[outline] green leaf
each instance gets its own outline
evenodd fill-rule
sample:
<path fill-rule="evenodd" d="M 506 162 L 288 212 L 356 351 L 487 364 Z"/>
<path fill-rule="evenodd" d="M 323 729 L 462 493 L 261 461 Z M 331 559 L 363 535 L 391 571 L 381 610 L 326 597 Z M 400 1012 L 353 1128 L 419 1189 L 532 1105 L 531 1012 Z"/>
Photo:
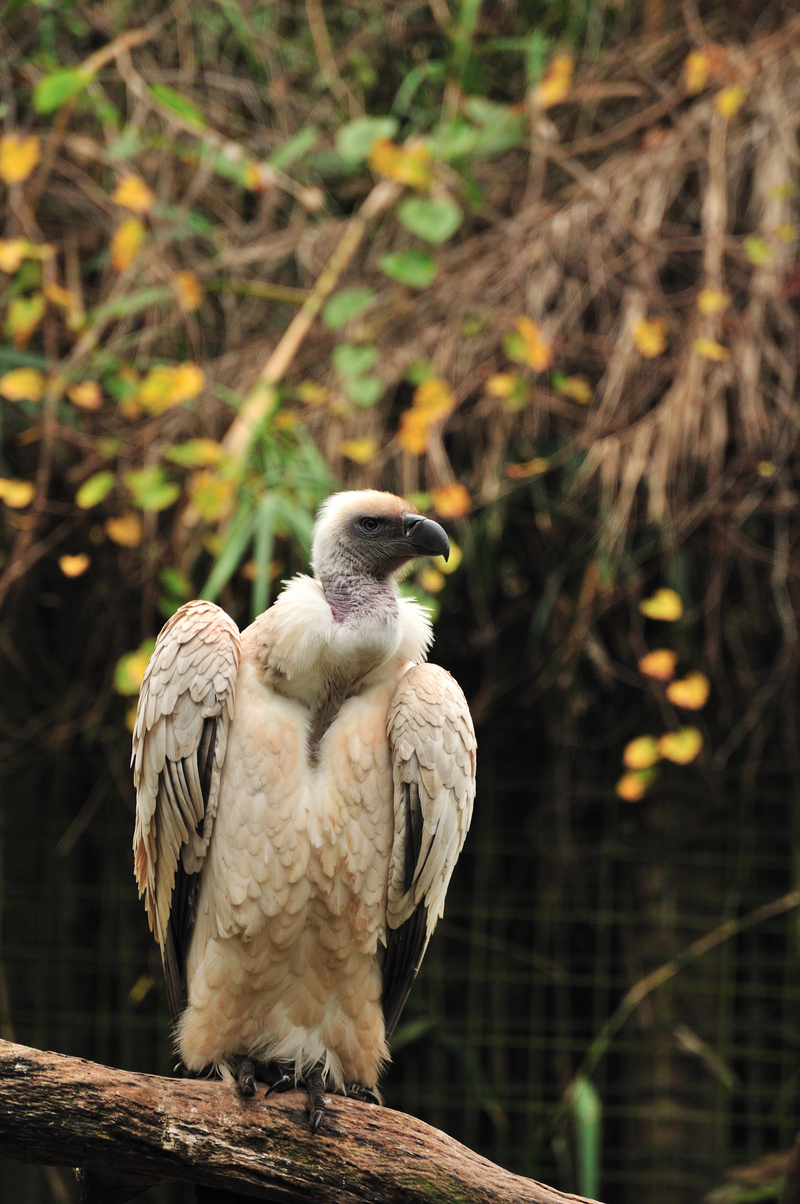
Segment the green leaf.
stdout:
<path fill-rule="evenodd" d="M 121 160 L 134 158 L 142 150 L 142 137 L 140 128 L 130 125 L 124 128 L 118 138 L 113 141 L 107 148 L 107 154 L 112 158 Z"/>
<path fill-rule="evenodd" d="M 206 466 L 214 464 L 220 459 L 221 451 L 220 444 L 213 440 L 204 438 L 198 438 L 165 448 L 163 452 L 164 457 L 181 466 L 186 468 Z"/>
<path fill-rule="evenodd" d="M 201 112 L 194 104 L 172 88 L 161 84 L 149 85 L 149 91 L 152 97 L 165 109 L 189 124 L 204 130 L 207 124 Z"/>
<path fill-rule="evenodd" d="M 254 574 L 250 616 L 254 619 L 266 610 L 270 600 L 270 566 L 272 561 L 274 542 L 275 494 L 267 493 L 261 499 L 256 510 L 254 544 L 253 548 Z"/>
<path fill-rule="evenodd" d="M 94 73 L 84 71 L 79 68 L 72 68 L 60 68 L 43 77 L 37 84 L 33 93 L 33 102 L 36 112 L 40 114 L 50 114 L 78 94 L 94 79 Z"/>
<path fill-rule="evenodd" d="M 332 295 L 324 307 L 322 314 L 323 323 L 329 330 L 339 330 L 351 320 L 359 316 L 369 308 L 375 298 L 375 294 L 370 288 L 348 288 L 340 290 Z"/>
<path fill-rule="evenodd" d="M 335 348 L 332 358 L 335 368 L 342 376 L 349 377 L 361 376 L 369 371 L 376 361 L 378 357 L 377 349 L 370 345 L 342 344 Z"/>
<path fill-rule="evenodd" d="M 480 135 L 473 125 L 463 120 L 457 120 L 439 124 L 428 137 L 428 146 L 434 158 L 446 162 L 467 158 L 475 154 Z"/>
<path fill-rule="evenodd" d="M 125 484 L 132 494 L 134 504 L 144 510 L 159 511 L 167 508 L 174 504 L 180 493 L 180 486 L 169 479 L 162 468 L 154 467 L 128 472 L 124 478 Z"/>
<path fill-rule="evenodd" d="M 233 520 L 219 555 L 213 566 L 210 574 L 200 595 L 205 600 L 214 601 L 238 567 L 242 560 L 248 544 L 252 538 L 254 522 L 253 504 L 252 499 L 246 498 Z"/>
<path fill-rule="evenodd" d="M 108 471 L 104 471 L 95 474 L 87 479 L 79 488 L 76 495 L 76 503 L 80 508 L 88 510 L 101 503 L 114 486 L 116 482 L 115 473 Z"/>
<path fill-rule="evenodd" d="M 150 657 L 155 647 L 155 639 L 149 637 L 135 650 L 122 656 L 116 664 L 113 681 L 115 690 L 121 695 L 134 696 L 139 694 L 144 673 Z"/>
<path fill-rule="evenodd" d="M 190 598 L 193 593 L 193 585 L 185 574 L 174 568 L 164 568 L 159 575 L 159 579 L 163 587 L 172 597 L 176 598 L 181 602 Z"/>
<path fill-rule="evenodd" d="M 269 165 L 279 170 L 285 170 L 298 160 L 312 148 L 318 139 L 320 133 L 313 125 L 302 129 L 271 154 L 267 160 Z"/>
<path fill-rule="evenodd" d="M 439 198 L 409 197 L 400 204 L 397 211 L 399 220 L 410 231 L 426 241 L 436 245 L 444 242 L 454 234 L 463 220 L 463 215 L 459 206 L 449 198 Z"/>
<path fill-rule="evenodd" d="M 436 623 L 440 613 L 440 605 L 437 599 L 425 591 L 417 584 L 410 582 L 399 582 L 399 588 L 402 596 L 416 602 L 427 611 L 432 624 Z"/>
<path fill-rule="evenodd" d="M 373 375 L 353 377 L 345 383 L 345 391 L 352 402 L 361 408 L 369 408 L 375 405 L 380 399 L 384 391 L 384 384 L 379 378 Z"/>
<path fill-rule="evenodd" d="M 410 251 L 389 253 L 380 258 L 379 266 L 386 275 L 400 283 L 418 289 L 427 288 L 434 280 L 438 273 L 438 264 L 432 257 L 421 251 L 411 250 Z"/>
<path fill-rule="evenodd" d="M 578 1191 L 581 1195 L 596 1199 L 599 1190 L 600 1182 L 600 1162 L 601 1140 L 602 1105 L 596 1089 L 589 1079 L 580 1075 L 572 1086 L 570 1103 L 576 1138 L 578 1181 Z"/>
<path fill-rule="evenodd" d="M 354 120 L 341 127 L 336 136 L 336 148 L 341 158 L 351 165 L 366 160 L 377 140 L 394 137 L 399 127 L 397 119 L 393 117 L 362 117 Z"/>

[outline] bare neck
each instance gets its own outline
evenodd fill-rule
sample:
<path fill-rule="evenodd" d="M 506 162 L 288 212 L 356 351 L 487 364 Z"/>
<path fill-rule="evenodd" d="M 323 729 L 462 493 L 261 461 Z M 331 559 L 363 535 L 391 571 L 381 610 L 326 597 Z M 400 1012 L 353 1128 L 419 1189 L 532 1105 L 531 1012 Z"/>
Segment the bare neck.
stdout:
<path fill-rule="evenodd" d="M 372 619 L 388 622 L 398 617 L 398 608 L 395 590 L 389 580 L 380 580 L 354 572 L 340 570 L 335 572 L 321 572 L 319 578 L 324 594 L 336 623 L 362 622 Z"/>

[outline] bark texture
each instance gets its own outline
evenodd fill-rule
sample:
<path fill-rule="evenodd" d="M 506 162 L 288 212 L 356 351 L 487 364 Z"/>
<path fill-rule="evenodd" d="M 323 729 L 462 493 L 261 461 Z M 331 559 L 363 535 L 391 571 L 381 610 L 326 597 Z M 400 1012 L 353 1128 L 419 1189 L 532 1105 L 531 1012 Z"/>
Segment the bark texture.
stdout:
<path fill-rule="evenodd" d="M 156 1181 L 175 1179 L 221 1188 L 282 1204 L 419 1204 L 575 1204 L 581 1200 L 500 1168 L 415 1117 L 333 1096 L 319 1134 L 311 1136 L 305 1114 L 305 1093 L 293 1092 L 265 1099 L 262 1088 L 252 1100 L 242 1100 L 232 1085 L 216 1081 L 176 1080 L 116 1070 L 83 1060 L 2 1041 L 0 1045 L 0 1153 L 18 1161 L 81 1166 L 85 1201 L 127 1201 Z"/>

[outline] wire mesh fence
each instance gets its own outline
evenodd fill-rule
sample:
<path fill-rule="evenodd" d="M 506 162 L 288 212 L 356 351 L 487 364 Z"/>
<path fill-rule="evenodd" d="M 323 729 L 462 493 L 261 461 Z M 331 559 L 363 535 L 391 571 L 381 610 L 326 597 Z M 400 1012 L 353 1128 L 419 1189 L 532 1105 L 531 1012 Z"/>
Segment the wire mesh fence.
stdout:
<path fill-rule="evenodd" d="M 393 1064 L 384 1082 L 387 1104 L 420 1116 L 501 1164 L 568 1190 L 581 1188 L 573 1125 L 552 1125 L 561 1097 L 592 1040 L 632 984 L 720 923 L 774 899 L 793 886 L 797 856 L 795 801 L 788 780 L 778 775 L 747 795 L 704 793 L 694 785 L 634 807 L 619 800 L 601 777 L 587 781 L 575 747 L 568 783 L 549 765 L 537 774 L 532 714 L 506 713 L 482 730 L 480 788 L 475 822 L 440 925 L 398 1031 Z M 798 923 L 790 913 L 741 932 L 690 964 L 643 1000 L 591 1076 L 602 1103 L 602 1175 L 598 1194 L 606 1201 L 646 1200 L 650 1204 L 700 1200 L 730 1165 L 790 1146 L 798 1121 Z M 169 1024 L 157 957 L 130 877 L 130 812 L 111 788 L 89 824 L 64 857 L 70 765 L 62 761 L 57 772 L 31 767 L 23 793 L 6 789 L 4 816 L 5 901 L 3 961 L 15 1039 L 135 1070 L 168 1073 L 171 1065 Z M 36 1204 L 60 1197 L 42 1170 L 2 1164 L 0 1198 Z M 187 1192 L 178 1186 L 151 1192 L 152 1204 L 181 1204 Z"/>

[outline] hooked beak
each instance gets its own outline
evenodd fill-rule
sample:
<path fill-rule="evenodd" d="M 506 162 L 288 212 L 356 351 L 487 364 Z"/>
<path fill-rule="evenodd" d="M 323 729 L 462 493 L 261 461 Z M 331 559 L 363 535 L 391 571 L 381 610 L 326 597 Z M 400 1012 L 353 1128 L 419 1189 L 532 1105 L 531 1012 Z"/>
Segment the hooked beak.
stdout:
<path fill-rule="evenodd" d="M 442 555 L 446 561 L 449 557 L 450 545 L 448 537 L 442 526 L 432 520 L 415 514 L 405 514 L 403 518 L 403 533 L 414 550 L 414 554 L 433 556 Z"/>

